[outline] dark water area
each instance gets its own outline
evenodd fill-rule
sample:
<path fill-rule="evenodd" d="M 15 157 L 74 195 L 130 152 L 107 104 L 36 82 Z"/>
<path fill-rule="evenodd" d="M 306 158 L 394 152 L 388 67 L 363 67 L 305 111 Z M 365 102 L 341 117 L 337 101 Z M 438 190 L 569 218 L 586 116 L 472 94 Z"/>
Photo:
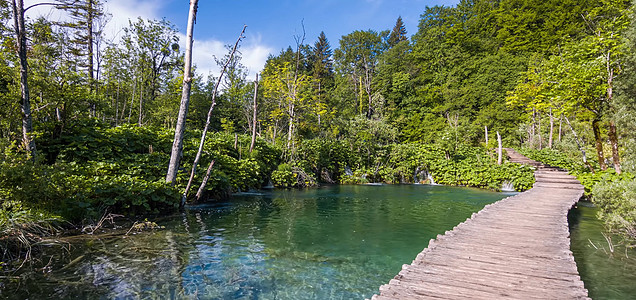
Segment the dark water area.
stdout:
<path fill-rule="evenodd" d="M 99 299 L 176 298 L 191 299 L 361 299 L 370 297 L 400 271 L 402 264 L 409 264 L 431 239 L 458 224 L 485 206 L 509 195 L 475 189 L 422 185 L 332 186 L 316 189 L 274 191 L 238 196 L 228 202 L 192 207 L 183 213 L 158 221 L 165 229 L 133 235 L 81 240 L 71 243 L 69 251 L 50 251 L 41 258 L 43 262 L 52 261 L 48 269 L 21 275 L 20 279 L 4 280 L 0 296 L 13 299 L 44 299 L 48 298 Z"/>
<path fill-rule="evenodd" d="M 578 270 L 590 297 L 597 300 L 606 299 L 636 299 L 636 251 L 620 245 L 620 237 L 614 235 L 604 234 L 603 223 L 596 218 L 597 210 L 590 202 L 579 202 L 576 208 L 570 211 L 569 217 L 571 237 L 571 249 L 574 255 Z"/>

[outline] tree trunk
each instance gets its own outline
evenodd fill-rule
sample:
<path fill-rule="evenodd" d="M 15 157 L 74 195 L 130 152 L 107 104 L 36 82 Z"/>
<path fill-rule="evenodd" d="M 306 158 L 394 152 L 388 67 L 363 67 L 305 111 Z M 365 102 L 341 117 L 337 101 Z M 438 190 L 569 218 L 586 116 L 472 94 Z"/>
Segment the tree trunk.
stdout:
<path fill-rule="evenodd" d="M 202 154 L 206 136 L 209 129 L 210 124 L 213 111 L 216 105 L 216 95 L 222 79 L 227 67 L 232 60 L 234 55 L 237 51 L 238 45 L 244 37 L 244 33 L 247 26 L 245 24 L 232 50 L 228 59 L 224 65 L 218 78 L 213 90 L 212 95 L 212 102 L 207 115 L 206 123 L 203 130 L 200 141 L 199 147 L 193 163 L 189 180 L 185 189 L 182 196 L 182 206 L 184 205 L 190 188 L 191 188 L 195 173 Z M 199 188 L 200 193 L 204 189 L 207 182 L 206 178 Z M 212 167 L 213 161 L 208 169 L 208 178 Z M 197 193 L 197 199 L 201 196 Z M 195 1 L 197 0 L 190 0 Z"/>
<path fill-rule="evenodd" d="M 28 83 L 28 71 L 26 37 L 26 32 L 24 18 L 24 5 L 23 0 L 13 0 L 12 5 L 14 16 L 14 22 L 16 34 L 17 52 L 19 58 L 20 70 L 20 80 L 21 102 L 20 104 L 22 113 L 22 142 L 26 150 L 32 159 L 35 159 L 36 151 L 36 146 L 34 141 L 31 136 L 33 130 Z"/>
<path fill-rule="evenodd" d="M 257 115 L 257 106 L 258 84 L 258 74 L 257 72 L 256 77 L 254 83 L 254 91 L 253 104 L 253 108 L 252 129 L 252 135 L 250 147 L 250 152 L 252 152 L 254 148 L 255 144 L 256 135 Z"/>
<path fill-rule="evenodd" d="M 539 150 L 543 149 L 543 146 L 542 141 L 543 143 L 542 137 L 541 120 L 541 115 L 542 114 L 538 113 L 538 118 L 537 127 L 539 143 Z"/>
<path fill-rule="evenodd" d="M 563 115 L 561 115 L 559 121 L 559 130 L 558 141 L 560 144 L 562 137 L 562 125 Z"/>
<path fill-rule="evenodd" d="M 585 149 L 582 147 L 579 138 L 569 120 L 567 117 L 564 117 L 572 132 L 574 136 L 578 148 L 582 154 L 582 159 L 584 163 L 593 174 L 595 173 L 594 169 L 593 168 L 587 160 Z"/>
<path fill-rule="evenodd" d="M 614 168 L 617 174 L 621 174 L 621 169 L 619 153 L 618 144 L 618 140 L 615 122 L 610 120 L 609 125 L 609 138 L 612 148 L 612 152 Z"/>
<path fill-rule="evenodd" d="M 612 154 L 614 167 L 617 174 L 621 174 L 621 169 L 618 145 L 618 139 L 615 122 L 612 119 L 609 123 L 609 132 L 608 134 L 612 149 Z M 607 101 L 611 103 L 613 96 L 613 86 L 614 70 L 610 64 L 610 60 L 612 52 L 608 51 L 606 55 L 606 63 L 608 76 L 607 83 Z"/>
<path fill-rule="evenodd" d="M 211 172 L 216 161 L 212 160 L 208 167 L 208 168 L 200 186 L 196 194 L 196 201 L 198 202 L 200 201 L 206 186 L 211 174 Z"/>
<path fill-rule="evenodd" d="M 185 134 L 186 119 L 189 106 L 192 78 L 191 70 L 192 60 L 193 33 L 198 5 L 198 0 L 191 0 L 190 5 L 187 29 L 186 46 L 184 73 L 182 88 L 182 94 L 178 116 L 173 143 L 170 160 L 166 177 L 166 182 L 173 185 L 176 178 L 182 154 L 184 132 Z M 185 203 L 185 195 L 183 195 L 181 203 L 182 208 Z"/>
<path fill-rule="evenodd" d="M 485 127 L 485 138 L 486 148 L 488 148 L 489 139 L 488 132 L 488 128 L 487 126 L 483 126 Z"/>
<path fill-rule="evenodd" d="M 294 126 L 294 119 L 295 115 L 294 108 L 295 108 L 293 103 L 291 103 L 290 106 L 288 113 L 289 113 L 288 135 L 287 142 L 287 149 L 290 149 L 292 144 L 293 132 Z"/>
<path fill-rule="evenodd" d="M 553 140 L 554 119 L 553 116 L 552 112 L 552 108 L 551 107 L 549 111 L 550 123 L 549 137 L 548 144 L 548 148 L 552 148 Z"/>
<path fill-rule="evenodd" d="M 502 142 L 501 137 L 498 131 L 497 131 L 498 149 L 498 164 L 501 165 L 502 163 Z"/>
<path fill-rule="evenodd" d="M 87 46 L 88 54 L 87 52 L 88 60 L 89 89 L 92 98 L 90 104 L 90 116 L 95 119 L 96 116 L 96 102 L 95 96 L 96 91 L 95 86 L 94 66 L 93 31 L 93 22 L 94 17 L 93 4 L 94 0 L 88 0 L 87 17 L 86 23 L 87 27 Z"/>
<path fill-rule="evenodd" d="M 535 149 L 535 135 L 536 117 L 536 112 L 533 108 L 532 118 L 532 122 L 530 130 L 529 140 L 530 146 L 533 149 Z"/>
<path fill-rule="evenodd" d="M 605 170 L 607 169 L 607 165 L 605 163 L 605 159 L 604 155 L 602 139 L 600 131 L 600 125 L 599 127 L 600 120 L 596 119 L 592 121 L 592 125 L 595 141 L 595 145 L 599 163 L 601 170 Z"/>

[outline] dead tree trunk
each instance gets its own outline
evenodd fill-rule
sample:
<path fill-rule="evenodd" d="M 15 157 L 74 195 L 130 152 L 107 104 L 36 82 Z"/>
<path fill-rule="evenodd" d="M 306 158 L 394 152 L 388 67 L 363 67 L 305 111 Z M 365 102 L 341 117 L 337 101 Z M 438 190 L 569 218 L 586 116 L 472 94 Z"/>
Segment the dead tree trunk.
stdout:
<path fill-rule="evenodd" d="M 256 77 L 254 83 L 254 88 L 253 107 L 252 128 L 252 135 L 250 147 L 250 152 L 252 152 L 254 148 L 255 144 L 256 135 L 257 115 L 257 106 L 258 84 L 258 74 L 257 72 Z"/>
<path fill-rule="evenodd" d="M 501 165 L 502 163 L 502 142 L 501 137 L 498 131 L 497 131 L 498 149 L 498 164 Z"/>
<path fill-rule="evenodd" d="M 489 139 L 488 132 L 488 128 L 487 126 L 483 126 L 485 127 L 485 138 L 486 148 L 488 147 Z"/>
<path fill-rule="evenodd" d="M 222 79 L 225 73 L 228 66 L 231 62 L 238 48 L 239 43 L 244 37 L 244 33 L 246 29 L 247 25 L 244 26 L 232 50 L 228 59 L 225 63 L 218 78 L 211 96 L 212 98 L 212 102 L 207 115 L 206 123 L 203 130 L 198 150 L 193 163 L 189 180 L 185 190 L 184 191 L 182 197 L 182 205 L 184 205 L 187 198 L 188 193 L 193 181 L 196 170 L 202 154 L 206 136 L 208 131 L 211 120 L 212 113 L 216 105 L 216 95 Z M 206 173 L 206 177 L 209 178 L 212 168 L 213 163 L 212 162 Z M 207 183 L 207 180 L 202 182 L 202 183 L 198 191 L 202 191 Z"/>
<path fill-rule="evenodd" d="M 185 58 L 184 74 L 182 88 L 182 94 L 180 106 L 171 153 L 171 156 L 165 181 L 174 185 L 180 161 L 182 155 L 183 141 L 185 130 L 186 119 L 189 105 L 192 77 L 191 71 L 192 57 L 193 35 L 194 26 L 198 5 L 198 0 L 191 0 L 188 20 L 187 31 L 186 51 Z M 182 198 L 181 205 L 182 207 L 185 201 Z"/>
<path fill-rule="evenodd" d="M 204 193 L 205 187 L 206 186 L 211 174 L 211 172 L 216 161 L 212 160 L 208 167 L 208 168 L 200 186 L 196 194 L 196 201 L 199 202 Z"/>
<path fill-rule="evenodd" d="M 27 79 L 28 79 L 27 46 L 26 31 L 24 17 L 24 12 L 25 12 L 23 0 L 13 0 L 12 5 L 14 17 L 14 23 L 16 35 L 17 50 L 19 59 L 20 71 L 20 81 L 21 101 L 20 105 L 22 113 L 22 143 L 28 153 L 32 159 L 35 159 L 36 151 L 36 146 L 34 141 L 31 136 L 33 129 L 29 90 Z"/>

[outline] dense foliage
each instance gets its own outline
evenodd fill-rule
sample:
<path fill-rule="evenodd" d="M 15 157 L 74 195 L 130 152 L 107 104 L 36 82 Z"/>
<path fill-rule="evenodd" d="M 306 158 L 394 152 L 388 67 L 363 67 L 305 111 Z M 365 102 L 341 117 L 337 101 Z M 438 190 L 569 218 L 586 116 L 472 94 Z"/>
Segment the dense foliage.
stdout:
<path fill-rule="evenodd" d="M 621 233 L 627 238 L 627 243 L 632 245 L 636 244 L 636 176 L 632 175 L 619 178 L 604 179 L 594 186 L 592 193 L 594 202 L 600 209 L 599 214 L 599 218 L 604 221 L 609 230 Z"/>
<path fill-rule="evenodd" d="M 4 155 L 0 167 L 0 197 L 28 205 L 28 207 L 54 212 L 71 221 L 91 220 L 99 217 L 106 211 L 129 214 L 155 213 L 174 210 L 179 204 L 180 194 L 189 175 L 182 171 L 180 185 L 172 186 L 165 183 L 164 177 L 173 133 L 168 130 L 130 125 L 115 127 L 104 126 L 98 122 L 82 122 L 69 126 L 68 133 L 58 138 L 38 137 L 42 161 L 27 161 L 21 153 L 16 153 L 9 149 Z M 271 169 L 277 165 L 280 152 L 262 141 L 258 141 L 253 152 L 249 153 L 249 137 L 223 134 L 215 134 L 207 137 L 205 161 L 216 160 L 219 165 L 207 187 L 210 194 L 223 195 L 241 189 L 258 188 L 267 182 Z M 185 160 L 191 162 L 194 157 L 193 151 L 186 151 Z M 198 141 L 196 136 L 190 136 L 188 141 L 192 146 Z"/>
<path fill-rule="evenodd" d="M 394 28 L 385 30 L 361 29 L 340 37 L 334 50 L 324 32 L 311 44 L 297 36 L 296 44 L 268 58 L 257 85 L 249 80 L 239 52 L 217 59 L 219 66 L 227 65 L 227 73 L 221 80 L 210 124 L 211 135 L 204 139 L 203 154 L 192 182 L 201 184 L 208 165 L 214 161 L 210 180 L 203 189 L 214 199 L 271 183 L 281 187 L 302 187 L 325 183 L 412 183 L 426 181 L 431 174 L 436 183 L 497 189 L 510 182 L 519 191 L 532 186 L 531 168 L 507 163 L 496 165 L 493 152 L 498 134 L 507 146 L 524 146 L 529 157 L 576 172 L 590 192 L 593 184 L 610 185 L 604 176 L 636 171 L 636 157 L 630 147 L 636 145 L 636 71 L 636 32 L 632 5 L 626 0 L 579 1 L 499 0 L 470 0 L 451 6 L 426 7 L 421 15 L 418 30 L 409 37 L 401 18 L 397 18 Z M 189 178 L 217 78 L 194 73 L 182 162 L 173 186 L 164 180 L 180 100 L 184 60 L 177 29 L 166 20 L 131 20 L 118 40 L 109 40 L 102 30 L 107 17 L 101 1 L 61 1 L 53 7 L 73 15 L 72 21 L 60 23 L 43 18 L 26 19 L 24 30 L 12 26 L 25 14 L 13 13 L 6 1 L 0 2 L 0 145 L 0 200 L 27 211 L 45 210 L 74 221 L 96 218 L 107 209 L 132 214 L 174 210 Z M 259 137 L 251 151 L 251 134 Z M 585 176 L 589 170 L 604 171 Z"/>

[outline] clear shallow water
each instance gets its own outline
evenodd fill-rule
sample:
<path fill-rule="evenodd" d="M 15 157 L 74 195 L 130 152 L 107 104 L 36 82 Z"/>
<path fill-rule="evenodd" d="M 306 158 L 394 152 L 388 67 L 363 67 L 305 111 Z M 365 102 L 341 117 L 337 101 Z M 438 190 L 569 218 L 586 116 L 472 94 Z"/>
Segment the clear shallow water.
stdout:
<path fill-rule="evenodd" d="M 278 191 L 239 196 L 229 202 L 193 207 L 183 213 L 157 220 L 165 229 L 126 236 L 79 237 L 66 246 L 68 250 L 53 248 L 40 257 L 43 266 L 50 262 L 49 266 L 35 271 L 0 279 L 0 298 L 15 299 L 333 299 L 367 299 L 397 273 L 403 264 L 408 263 L 427 245 L 430 239 L 460 223 L 487 204 L 510 195 L 473 189 L 423 185 L 381 186 L 332 186 L 319 189 Z M 602 224 L 595 218 L 596 210 L 584 202 L 570 214 L 572 249 L 582 278 L 592 299 L 634 299 L 636 294 L 636 253 L 632 250 L 625 255 L 625 249 L 618 247 L 611 253 L 602 233 Z"/>
<path fill-rule="evenodd" d="M 52 268 L 26 275 L 20 280 L 4 281 L 0 296 L 8 298 L 80 298 L 101 299 L 122 298 L 277 299 L 361 299 L 375 294 L 379 286 L 389 281 L 401 268 L 402 264 L 409 263 L 438 234 L 450 229 L 486 205 L 510 195 L 473 189 L 423 185 L 381 186 L 332 186 L 318 189 L 277 191 L 236 197 L 230 202 L 194 207 L 181 214 L 158 221 L 166 229 L 124 237 L 106 237 L 96 240 L 79 240 L 71 244 L 70 251 L 51 253 Z"/>
<path fill-rule="evenodd" d="M 571 236 L 571 249 L 574 255 L 578 270 L 590 297 L 597 300 L 606 299 L 636 299 L 636 251 L 619 246 L 614 247 L 613 253 L 610 249 L 609 243 L 615 245 L 620 241 L 620 237 L 608 235 L 610 242 L 603 235 L 603 223 L 596 218 L 597 209 L 588 202 L 580 202 L 577 207 L 570 212 L 569 216 Z"/>

